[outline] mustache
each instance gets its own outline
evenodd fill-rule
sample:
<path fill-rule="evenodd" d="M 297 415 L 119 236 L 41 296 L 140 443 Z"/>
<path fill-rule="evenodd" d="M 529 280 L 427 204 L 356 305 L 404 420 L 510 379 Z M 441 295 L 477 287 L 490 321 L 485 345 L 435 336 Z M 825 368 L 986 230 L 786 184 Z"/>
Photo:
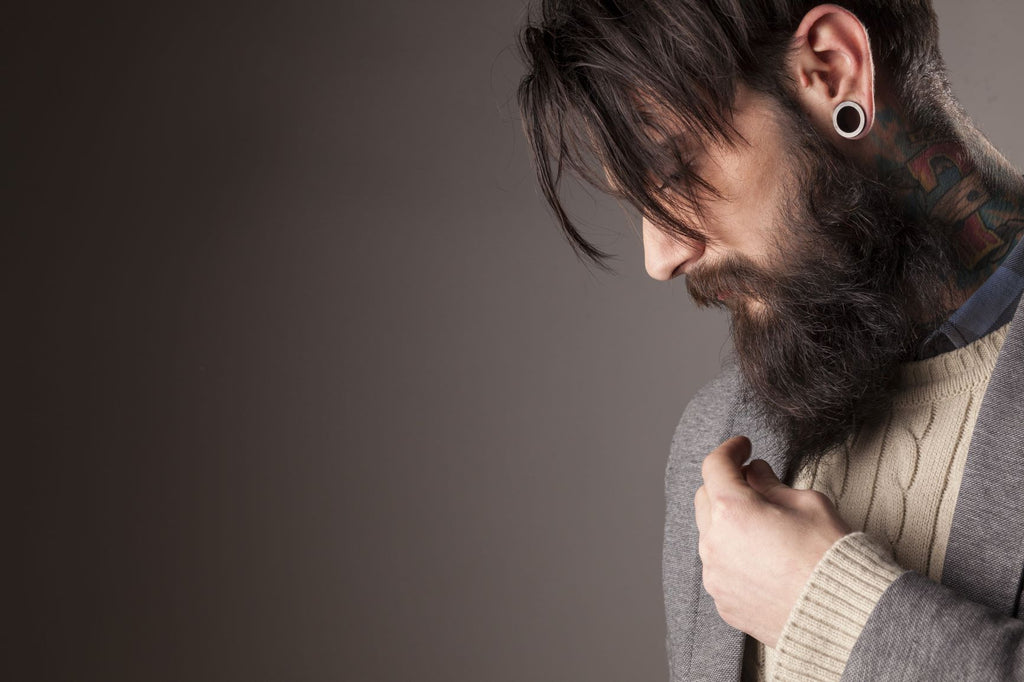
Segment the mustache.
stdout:
<path fill-rule="evenodd" d="M 777 285 L 774 277 L 763 269 L 744 257 L 732 255 L 715 264 L 698 263 L 685 277 L 685 284 L 690 296 L 698 307 L 727 307 L 723 298 L 737 295 L 757 297 L 763 299 L 770 297 Z"/>

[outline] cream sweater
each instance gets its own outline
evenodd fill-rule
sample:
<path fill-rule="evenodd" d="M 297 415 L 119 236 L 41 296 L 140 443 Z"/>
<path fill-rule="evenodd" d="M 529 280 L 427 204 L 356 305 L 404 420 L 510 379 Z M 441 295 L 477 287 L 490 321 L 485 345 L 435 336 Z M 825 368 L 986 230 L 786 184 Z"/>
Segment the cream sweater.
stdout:
<path fill-rule="evenodd" d="M 821 491 L 835 503 L 840 515 L 855 531 L 835 543 L 816 567 L 790 615 L 774 650 L 748 638 L 743 678 L 774 682 L 797 680 L 839 680 L 852 649 L 880 596 L 904 570 L 912 569 L 940 582 L 951 523 L 968 449 L 982 399 L 1007 331 L 1008 325 L 963 348 L 902 367 L 898 394 L 888 418 L 857 433 L 849 445 L 828 454 L 817 464 L 797 473 L 792 486 Z"/>

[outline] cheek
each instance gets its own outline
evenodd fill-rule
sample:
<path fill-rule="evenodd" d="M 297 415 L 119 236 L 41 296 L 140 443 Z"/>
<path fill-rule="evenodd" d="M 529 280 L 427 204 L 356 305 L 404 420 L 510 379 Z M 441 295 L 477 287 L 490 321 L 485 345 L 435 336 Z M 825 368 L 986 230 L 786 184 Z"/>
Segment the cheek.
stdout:
<path fill-rule="evenodd" d="M 767 165 L 751 165 L 744 168 L 734 167 L 727 177 L 728 199 L 721 202 L 723 243 L 756 259 L 765 249 L 775 228 L 774 217 L 780 214 L 781 203 L 784 199 L 776 170 Z"/>
<path fill-rule="evenodd" d="M 788 165 L 786 156 L 780 152 L 765 157 L 751 172 L 748 182 L 751 200 L 749 206 L 753 214 L 751 218 L 756 221 L 759 240 L 762 246 L 766 246 L 781 237 L 780 232 L 792 226 L 782 224 L 783 216 L 788 216 L 794 199 L 789 180 L 793 169 Z"/>

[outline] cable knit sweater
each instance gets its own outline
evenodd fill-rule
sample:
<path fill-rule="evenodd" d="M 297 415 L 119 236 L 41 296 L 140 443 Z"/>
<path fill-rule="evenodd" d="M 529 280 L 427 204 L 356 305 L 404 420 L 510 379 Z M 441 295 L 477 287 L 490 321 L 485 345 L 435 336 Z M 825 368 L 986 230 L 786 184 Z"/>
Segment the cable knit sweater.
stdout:
<path fill-rule="evenodd" d="M 844 447 L 828 454 L 820 462 L 799 472 L 792 483 L 795 488 L 818 490 L 828 496 L 854 532 L 836 542 L 817 565 L 791 613 L 774 650 L 748 638 L 743 671 L 744 679 L 774 682 L 794 680 L 839 680 L 851 651 L 875 604 L 889 585 L 905 570 L 916 570 L 939 583 L 953 515 L 968 448 L 981 401 L 1007 331 L 1007 325 L 965 347 L 901 367 L 899 390 L 888 418 L 863 429 Z"/>

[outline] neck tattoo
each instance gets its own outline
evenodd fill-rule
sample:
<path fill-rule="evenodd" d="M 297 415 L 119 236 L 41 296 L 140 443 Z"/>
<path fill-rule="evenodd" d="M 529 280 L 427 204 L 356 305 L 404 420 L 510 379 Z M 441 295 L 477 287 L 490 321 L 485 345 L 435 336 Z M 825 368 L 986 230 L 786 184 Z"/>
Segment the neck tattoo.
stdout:
<path fill-rule="evenodd" d="M 956 274 L 955 287 L 965 301 L 995 271 L 1024 233 L 1024 197 L 1014 191 L 997 189 L 1008 184 L 985 176 L 961 139 L 936 139 L 919 131 L 908 131 L 892 109 L 880 107 L 876 113 L 875 125 L 879 151 L 876 160 L 880 178 L 894 188 L 908 215 L 917 220 L 945 225 L 961 259 Z M 1000 157 L 1001 166 L 1007 163 Z"/>

